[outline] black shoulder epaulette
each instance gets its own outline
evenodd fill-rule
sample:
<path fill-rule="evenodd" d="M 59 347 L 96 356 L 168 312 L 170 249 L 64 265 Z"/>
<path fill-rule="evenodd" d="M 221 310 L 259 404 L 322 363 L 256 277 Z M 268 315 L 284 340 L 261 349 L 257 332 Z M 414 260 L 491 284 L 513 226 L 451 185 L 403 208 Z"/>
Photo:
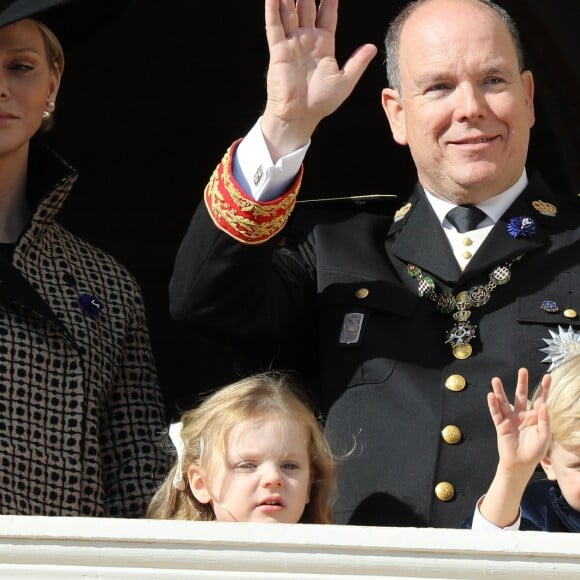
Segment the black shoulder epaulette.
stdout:
<path fill-rule="evenodd" d="M 400 205 L 400 201 L 397 195 L 391 194 L 369 194 L 371 195 L 351 196 L 298 200 L 297 199 L 296 206 L 318 208 L 322 209 L 326 207 L 334 209 L 354 209 L 358 207 L 367 211 L 385 213 Z"/>

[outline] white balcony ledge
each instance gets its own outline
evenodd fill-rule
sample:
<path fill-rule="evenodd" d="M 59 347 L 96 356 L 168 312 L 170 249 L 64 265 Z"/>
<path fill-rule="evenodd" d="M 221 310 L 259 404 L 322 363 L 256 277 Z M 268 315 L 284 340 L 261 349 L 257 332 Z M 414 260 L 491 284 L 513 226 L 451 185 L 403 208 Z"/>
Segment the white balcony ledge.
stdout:
<path fill-rule="evenodd" d="M 537 532 L 480 532 L 457 530 L 292 524 L 259 524 L 79 518 L 55 518 L 24 516 L 0 516 L 0 578 L 45 580 L 50 579 L 173 579 L 177 578 L 313 580 L 400 578 L 507 578 L 511 580 L 541 578 L 580 579 L 580 542 L 577 535 Z"/>

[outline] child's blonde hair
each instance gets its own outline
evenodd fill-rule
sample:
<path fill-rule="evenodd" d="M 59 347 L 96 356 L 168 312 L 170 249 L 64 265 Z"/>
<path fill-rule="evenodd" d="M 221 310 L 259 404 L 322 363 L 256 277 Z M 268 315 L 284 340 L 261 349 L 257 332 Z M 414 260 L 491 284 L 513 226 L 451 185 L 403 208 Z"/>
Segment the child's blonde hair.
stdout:
<path fill-rule="evenodd" d="M 550 373 L 552 378 L 547 400 L 552 435 L 551 440 L 563 446 L 574 447 L 580 445 L 580 355 L 576 355 L 558 366 Z M 534 392 L 533 401 L 537 398 L 539 388 Z"/>
<path fill-rule="evenodd" d="M 308 435 L 307 445 L 309 452 L 312 483 L 310 501 L 306 506 L 300 522 L 305 523 L 333 523 L 332 510 L 336 495 L 336 464 L 320 423 L 313 411 L 312 405 L 302 392 L 293 376 L 287 373 L 268 372 L 251 376 L 216 391 L 205 399 L 197 408 L 185 412 L 181 418 L 182 428 L 181 435 L 184 445 L 183 462 L 176 461 L 164 482 L 152 498 L 147 511 L 147 518 L 211 521 L 216 519 L 212 506 L 198 501 L 191 491 L 187 477 L 189 465 L 194 464 L 205 470 L 207 479 L 214 475 L 221 462 L 226 461 L 228 437 L 232 428 L 241 422 L 263 415 L 274 416 L 284 420 L 293 420 L 304 426 Z M 185 483 L 183 491 L 174 487 L 174 477 L 179 476 L 178 469 Z"/>

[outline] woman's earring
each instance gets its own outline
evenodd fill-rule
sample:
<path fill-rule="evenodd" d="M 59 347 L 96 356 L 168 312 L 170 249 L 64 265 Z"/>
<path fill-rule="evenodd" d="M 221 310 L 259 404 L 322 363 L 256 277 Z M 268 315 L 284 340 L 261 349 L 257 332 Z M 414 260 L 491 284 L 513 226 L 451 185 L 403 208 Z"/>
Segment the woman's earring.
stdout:
<path fill-rule="evenodd" d="M 48 120 L 50 118 L 55 107 L 55 102 L 51 100 L 47 100 L 47 110 L 43 111 L 42 117 L 44 121 Z"/>

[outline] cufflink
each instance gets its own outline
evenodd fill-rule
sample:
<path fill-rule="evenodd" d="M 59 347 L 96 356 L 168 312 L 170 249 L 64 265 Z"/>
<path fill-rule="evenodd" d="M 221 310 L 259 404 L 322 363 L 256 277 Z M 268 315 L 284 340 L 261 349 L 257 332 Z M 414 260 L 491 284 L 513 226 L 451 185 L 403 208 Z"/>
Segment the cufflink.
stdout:
<path fill-rule="evenodd" d="M 257 186 L 260 182 L 261 181 L 264 174 L 262 166 L 260 165 L 256 171 L 253 177 L 253 184 Z"/>

